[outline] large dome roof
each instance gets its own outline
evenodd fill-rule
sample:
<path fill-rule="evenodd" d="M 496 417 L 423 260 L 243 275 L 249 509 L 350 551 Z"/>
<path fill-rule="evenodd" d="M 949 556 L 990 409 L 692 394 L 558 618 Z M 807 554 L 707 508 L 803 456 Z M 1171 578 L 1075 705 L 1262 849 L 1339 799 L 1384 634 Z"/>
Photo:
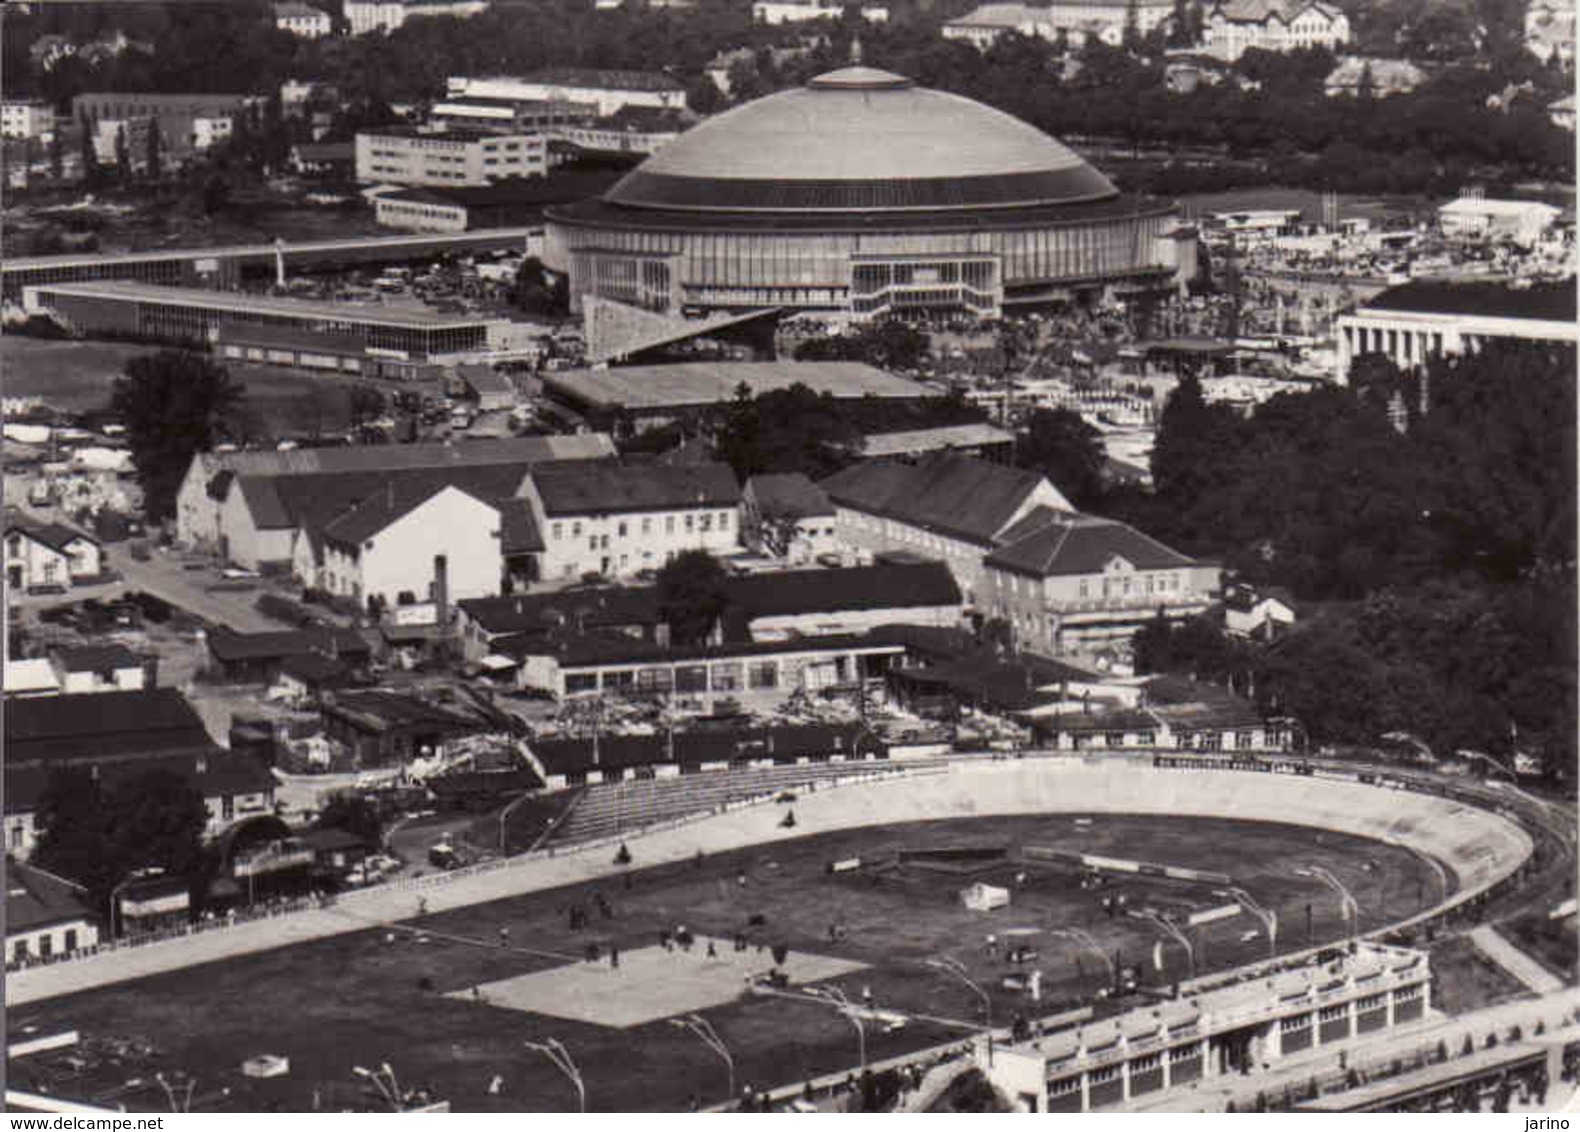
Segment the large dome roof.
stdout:
<path fill-rule="evenodd" d="M 919 87 L 899 75 L 864 67 L 851 67 L 814 78 L 803 88 L 773 94 L 710 119 L 669 144 L 610 189 L 604 199 L 616 205 L 673 210 L 777 212 L 899 211 L 1044 205 L 1104 200 L 1118 195 L 1111 182 L 1063 144 L 1016 118 L 966 98 Z"/>

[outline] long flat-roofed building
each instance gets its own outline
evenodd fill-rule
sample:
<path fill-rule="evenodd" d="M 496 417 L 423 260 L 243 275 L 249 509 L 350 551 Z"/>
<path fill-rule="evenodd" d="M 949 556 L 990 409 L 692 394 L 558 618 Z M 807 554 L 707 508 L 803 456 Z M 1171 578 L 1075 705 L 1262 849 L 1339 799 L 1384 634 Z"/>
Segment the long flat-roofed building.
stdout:
<path fill-rule="evenodd" d="M 1423 366 L 1432 355 L 1453 355 L 1476 349 L 1486 341 L 1519 340 L 1575 344 L 1578 338 L 1575 279 L 1571 278 L 1561 283 L 1523 286 L 1492 282 L 1454 283 L 1415 281 L 1380 293 L 1338 318 L 1338 380 L 1347 381 L 1354 359 L 1366 354 L 1383 354 L 1403 370 Z"/>
<path fill-rule="evenodd" d="M 573 310 L 598 298 L 665 315 L 770 309 L 831 311 L 867 318 L 912 311 L 957 311 L 993 318 L 1008 304 L 1067 301 L 1081 294 L 1166 291 L 1194 273 L 1194 237 L 1170 202 L 1122 195 L 1104 175 L 1058 141 L 1011 116 L 960 96 L 920 88 L 901 76 L 857 65 L 817 77 L 804 87 L 770 95 L 709 119 L 667 145 L 597 199 L 549 209 L 545 261 L 569 276 Z"/>
<path fill-rule="evenodd" d="M 173 341 L 211 341 L 222 326 L 248 325 L 293 328 L 317 334 L 345 335 L 360 339 L 368 349 L 391 352 L 400 357 L 421 358 L 480 350 L 489 345 L 492 320 L 454 317 L 424 310 L 384 306 L 366 306 L 114 281 L 32 286 L 24 289 L 23 308 L 32 313 L 51 313 L 80 333 L 130 333 Z"/>
<path fill-rule="evenodd" d="M 702 362 L 551 372 L 543 374 L 544 387 L 551 396 L 579 412 L 592 416 L 615 412 L 626 414 L 640 424 L 659 424 L 686 413 L 730 401 L 743 384 L 756 396 L 802 383 L 816 393 L 842 398 L 875 398 L 918 401 L 933 394 L 929 387 L 859 362 L 774 362 Z"/>
<path fill-rule="evenodd" d="M 1431 971 L 1426 953 L 1368 942 L 1359 944 L 1355 953 L 1319 966 L 1305 966 L 1181 992 L 1180 998 L 1007 1046 L 979 1045 L 978 1063 L 984 1074 L 1024 1112 L 1085 1112 L 1103 1108 L 1122 1108 L 1161 1091 L 1277 1063 L 1287 1056 L 1327 1046 L 1337 1049 L 1355 1037 L 1384 1032 L 1423 1018 L 1429 1009 Z"/>

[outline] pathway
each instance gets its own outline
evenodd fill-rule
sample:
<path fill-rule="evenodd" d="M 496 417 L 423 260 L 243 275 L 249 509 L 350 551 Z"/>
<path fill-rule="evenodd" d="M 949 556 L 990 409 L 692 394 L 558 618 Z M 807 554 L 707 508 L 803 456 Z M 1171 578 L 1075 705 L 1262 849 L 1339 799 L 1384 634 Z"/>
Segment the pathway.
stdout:
<path fill-rule="evenodd" d="M 1503 936 L 1494 925 L 1485 924 L 1474 928 L 1468 935 L 1476 950 L 1503 969 L 1529 989 L 1539 994 L 1547 994 L 1562 989 L 1565 983 Z"/>

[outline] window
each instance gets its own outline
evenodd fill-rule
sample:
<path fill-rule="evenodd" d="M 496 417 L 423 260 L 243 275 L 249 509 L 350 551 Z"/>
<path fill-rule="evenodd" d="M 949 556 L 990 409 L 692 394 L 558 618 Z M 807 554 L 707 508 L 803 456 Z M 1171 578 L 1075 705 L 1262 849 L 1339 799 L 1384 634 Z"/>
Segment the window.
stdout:
<path fill-rule="evenodd" d="M 719 514 L 718 519 L 718 527 L 720 531 L 728 531 L 730 528 L 730 515 L 728 511 L 724 511 Z"/>
<path fill-rule="evenodd" d="M 694 528 L 694 516 L 688 513 L 684 517 L 684 527 L 686 532 L 689 533 L 693 532 Z"/>
<path fill-rule="evenodd" d="M 699 517 L 699 528 L 702 533 L 710 532 L 712 528 L 712 514 L 704 514 Z"/>
<path fill-rule="evenodd" d="M 235 812 L 234 797 L 229 795 L 224 795 L 221 801 L 221 812 L 222 820 L 227 821 L 233 820 Z"/>
<path fill-rule="evenodd" d="M 22 824 L 18 823 L 13 825 L 10 830 L 10 838 L 9 842 L 10 848 L 14 850 L 22 848 L 25 830 Z"/>
<path fill-rule="evenodd" d="M 65 951 L 69 953 L 77 950 L 78 944 L 78 933 L 76 929 L 71 928 L 65 930 L 64 937 L 64 943 Z"/>
<path fill-rule="evenodd" d="M 551 529 L 553 539 L 558 540 L 563 537 L 563 524 L 560 522 L 553 522 Z"/>
<path fill-rule="evenodd" d="M 582 525 L 580 521 L 575 521 L 572 526 L 572 536 L 575 538 L 580 538 L 582 534 Z"/>
<path fill-rule="evenodd" d="M 21 552 L 21 536 L 13 534 L 8 540 L 8 548 L 10 556 L 19 556 Z"/>
<path fill-rule="evenodd" d="M 617 532 L 618 537 L 623 538 L 627 537 L 628 533 L 628 525 L 626 521 L 623 520 L 618 523 Z"/>
<path fill-rule="evenodd" d="M 651 533 L 652 521 L 650 517 L 644 517 L 641 522 L 641 532 L 643 535 L 647 535 Z"/>
<path fill-rule="evenodd" d="M 565 678 L 565 693 L 568 695 L 596 691 L 598 679 L 596 673 L 566 673 Z"/>
<path fill-rule="evenodd" d="M 1082 578 L 1079 584 L 1079 597 L 1086 600 L 1089 596 L 1089 580 Z"/>
<path fill-rule="evenodd" d="M 589 538 L 589 550 L 596 552 L 599 548 L 599 538 L 595 535 Z"/>
<path fill-rule="evenodd" d="M 675 518 L 672 514 L 665 517 L 666 534 L 671 534 L 675 533 Z"/>

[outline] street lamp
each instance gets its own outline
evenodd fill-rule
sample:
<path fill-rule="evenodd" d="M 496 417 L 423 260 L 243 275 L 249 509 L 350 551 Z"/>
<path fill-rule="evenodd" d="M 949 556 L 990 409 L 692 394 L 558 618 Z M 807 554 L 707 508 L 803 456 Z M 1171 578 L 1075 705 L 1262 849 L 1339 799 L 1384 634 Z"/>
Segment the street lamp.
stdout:
<path fill-rule="evenodd" d="M 1196 974 L 1196 950 L 1189 937 L 1174 924 L 1155 912 L 1145 912 L 1142 917 L 1161 929 L 1175 941 L 1181 944 L 1186 950 L 1188 963 L 1189 977 L 1194 978 Z"/>
<path fill-rule="evenodd" d="M 694 1034 L 725 1062 L 728 1075 L 728 1095 L 732 1100 L 735 1096 L 735 1067 L 733 1058 L 722 1039 L 710 1023 L 699 1014 L 694 1013 L 681 1018 L 670 1019 L 670 1024 L 677 1028 L 688 1030 Z"/>
<path fill-rule="evenodd" d="M 186 1078 L 184 1091 L 179 1102 L 174 1088 L 161 1071 L 155 1073 L 155 1080 L 165 1092 L 172 1113 L 189 1113 L 196 1082 L 196 1078 L 190 1076 Z"/>
<path fill-rule="evenodd" d="M 1358 903 L 1351 892 L 1340 880 L 1324 867 L 1315 865 L 1294 870 L 1295 875 L 1317 879 L 1336 892 L 1341 898 L 1341 915 L 1347 918 L 1350 924 L 1349 937 L 1353 938 L 1358 929 L 1357 923 L 1359 910 Z"/>
<path fill-rule="evenodd" d="M 991 1029 L 991 997 L 977 982 L 970 977 L 966 967 L 961 961 L 949 956 L 941 956 L 925 961 L 926 965 L 953 977 L 975 992 L 981 999 L 984 1016 L 984 1022 L 987 1028 Z"/>
<path fill-rule="evenodd" d="M 381 1096 L 393 1111 L 400 1112 L 404 1110 L 399 1085 L 392 1068 L 386 1062 L 381 1064 L 377 1072 L 361 1066 L 354 1066 L 352 1071 L 358 1077 L 371 1082 L 378 1090 Z"/>
<path fill-rule="evenodd" d="M 1052 930 L 1050 935 L 1071 940 L 1081 947 L 1091 951 L 1103 962 L 1108 973 L 1110 987 L 1116 987 L 1118 979 L 1117 970 L 1112 958 L 1090 933 L 1083 929 L 1072 927 Z"/>
<path fill-rule="evenodd" d="M 865 1074 L 867 1067 L 867 1061 L 864 1024 L 856 1008 L 838 987 L 813 987 L 808 993 L 826 1000 L 855 1026 L 858 1037 L 858 1050 L 861 1072 Z"/>
<path fill-rule="evenodd" d="M 1244 889 L 1231 887 L 1228 892 L 1238 903 L 1261 922 L 1267 934 L 1269 945 L 1269 958 L 1276 957 L 1277 951 L 1276 945 L 1278 922 L 1276 911 L 1262 906 Z"/>
<path fill-rule="evenodd" d="M 581 1073 L 570 1057 L 566 1048 L 558 1039 L 550 1038 L 543 1042 L 523 1041 L 526 1048 L 543 1054 L 571 1081 L 577 1093 L 580 1112 L 586 1113 L 586 1091 Z"/>

